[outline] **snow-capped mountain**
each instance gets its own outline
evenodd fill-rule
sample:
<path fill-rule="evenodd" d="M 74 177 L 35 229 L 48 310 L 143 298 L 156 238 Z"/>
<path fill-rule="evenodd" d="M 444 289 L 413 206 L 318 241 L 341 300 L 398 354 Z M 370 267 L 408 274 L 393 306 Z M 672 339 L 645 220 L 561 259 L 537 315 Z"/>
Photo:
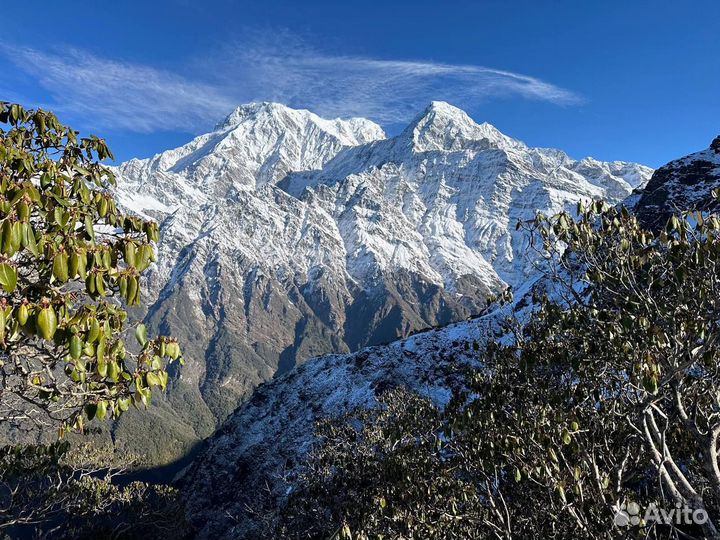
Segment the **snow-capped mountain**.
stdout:
<path fill-rule="evenodd" d="M 503 134 L 488 123 L 477 124 L 462 111 L 443 102 L 434 102 L 397 137 L 344 150 L 318 171 L 291 174 L 278 185 L 309 204 L 318 204 L 346 229 L 366 233 L 358 238 L 346 234 L 344 238 L 351 254 L 358 253 L 348 262 L 351 273 L 366 280 L 367 259 L 378 261 L 381 266 L 398 262 L 452 290 L 458 290 L 457 279 L 464 276 L 489 277 L 484 284 L 491 289 L 496 285 L 496 275 L 509 284 L 518 285 L 532 273 L 533 258 L 526 256 L 522 239 L 512 231 L 518 220 L 532 218 L 537 211 L 556 211 L 582 199 L 597 198 L 619 201 L 648 180 L 652 171 L 646 167 L 623 162 L 605 163 L 588 158 L 576 162 L 558 150 L 532 148 Z"/>
<path fill-rule="evenodd" d="M 558 150 L 531 148 L 486 124 L 477 124 L 460 109 L 435 101 L 398 136 L 387 139 L 380 127 L 365 119 L 324 120 L 311 113 L 267 102 L 240 107 L 214 130 L 179 148 L 144 160 L 132 160 L 118 167 L 120 201 L 130 210 L 159 219 L 162 229 L 158 264 L 150 278 L 148 322 L 181 338 L 189 360 L 169 393 L 175 415 L 167 436 L 178 446 L 165 454 L 169 457 L 197 438 L 207 435 L 260 383 L 310 357 L 330 352 L 340 353 L 396 339 L 417 330 L 464 319 L 483 310 L 486 297 L 510 284 L 517 286 L 533 273 L 535 260 L 524 236 L 515 233 L 516 220 L 573 207 L 580 199 L 601 198 L 617 203 L 650 178 L 650 168 L 625 162 L 604 163 L 588 158 L 577 162 Z M 131 415 L 120 423 L 119 434 L 133 422 Z"/>

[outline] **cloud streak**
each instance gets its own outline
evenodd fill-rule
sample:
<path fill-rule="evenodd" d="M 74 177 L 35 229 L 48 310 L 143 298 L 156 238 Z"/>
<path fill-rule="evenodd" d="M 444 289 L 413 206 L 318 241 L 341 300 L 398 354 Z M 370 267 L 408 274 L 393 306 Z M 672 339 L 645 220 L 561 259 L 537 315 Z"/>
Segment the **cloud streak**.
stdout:
<path fill-rule="evenodd" d="M 136 132 L 177 131 L 198 132 L 218 122 L 238 104 L 254 100 L 283 102 L 291 106 L 307 108 L 323 116 L 364 116 L 386 125 L 406 121 L 432 100 L 445 100 L 462 107 L 470 107 L 497 98 L 519 98 L 565 105 L 580 103 L 582 98 L 570 91 L 530 76 L 480 66 L 418 61 L 390 60 L 328 54 L 312 48 L 288 33 L 282 33 L 272 41 L 256 39 L 221 48 L 213 54 L 190 63 L 189 73 L 181 74 L 148 66 L 102 58 L 77 49 L 49 52 L 26 48 L 2 46 L 0 52 L 38 82 L 48 96 L 45 106 L 80 119 L 91 127 Z"/>
<path fill-rule="evenodd" d="M 432 62 L 375 59 L 353 56 L 330 55 L 309 47 L 301 40 L 285 33 L 272 40 L 258 38 L 250 48 L 244 43 L 231 47 L 227 47 L 218 54 L 215 73 L 223 73 L 235 80 L 245 81 L 260 98 L 281 101 L 290 105 L 307 107 L 321 115 L 365 116 L 383 124 L 405 121 L 433 100 L 445 100 L 462 107 L 470 107 L 491 99 L 504 98 L 521 98 L 550 102 L 560 105 L 578 104 L 583 100 L 572 92 L 530 76 L 474 65 L 462 65 Z"/>
<path fill-rule="evenodd" d="M 92 126 L 140 132 L 183 130 L 192 131 L 200 126 L 216 120 L 234 106 L 232 100 L 217 89 L 201 82 L 192 81 L 173 73 L 145 66 L 100 58 L 76 49 L 66 49 L 58 53 L 49 53 L 27 48 L 6 48 L 2 50 L 20 67 L 32 75 L 50 96 L 44 106 L 79 117 Z"/>

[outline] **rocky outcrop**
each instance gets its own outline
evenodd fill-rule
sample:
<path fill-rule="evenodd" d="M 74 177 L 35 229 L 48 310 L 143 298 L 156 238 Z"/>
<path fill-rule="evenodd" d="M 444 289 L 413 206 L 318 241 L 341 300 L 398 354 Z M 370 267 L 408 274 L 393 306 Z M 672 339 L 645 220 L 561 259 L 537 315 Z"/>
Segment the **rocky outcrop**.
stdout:
<path fill-rule="evenodd" d="M 690 210 L 711 211 L 718 209 L 718 202 L 712 195 L 712 191 L 720 187 L 720 136 L 713 140 L 709 148 L 671 162 L 655 171 L 647 185 L 637 194 L 636 211 L 641 222 L 648 227 L 655 228 L 663 227 L 671 215 L 680 211 Z"/>

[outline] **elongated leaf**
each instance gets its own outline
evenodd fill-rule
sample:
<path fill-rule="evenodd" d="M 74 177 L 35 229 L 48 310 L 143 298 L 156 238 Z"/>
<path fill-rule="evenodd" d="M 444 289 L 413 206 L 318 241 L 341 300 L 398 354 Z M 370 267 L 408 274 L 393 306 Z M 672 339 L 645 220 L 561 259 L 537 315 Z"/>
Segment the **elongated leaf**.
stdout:
<path fill-rule="evenodd" d="M 103 420 L 106 416 L 107 412 L 107 401 L 101 400 L 97 405 L 96 416 L 99 420 Z"/>
<path fill-rule="evenodd" d="M 139 324 L 135 331 L 135 336 L 139 344 L 143 347 L 147 342 L 147 330 L 144 324 Z"/>
<path fill-rule="evenodd" d="M 6 292 L 10 293 L 14 291 L 16 287 L 17 283 L 17 272 L 15 268 L 8 264 L 2 263 L 0 266 L 0 284 Z"/>
<path fill-rule="evenodd" d="M 95 241 L 95 236 L 94 227 L 93 223 L 89 215 L 85 217 L 84 223 L 86 231 L 89 236 L 91 240 Z"/>

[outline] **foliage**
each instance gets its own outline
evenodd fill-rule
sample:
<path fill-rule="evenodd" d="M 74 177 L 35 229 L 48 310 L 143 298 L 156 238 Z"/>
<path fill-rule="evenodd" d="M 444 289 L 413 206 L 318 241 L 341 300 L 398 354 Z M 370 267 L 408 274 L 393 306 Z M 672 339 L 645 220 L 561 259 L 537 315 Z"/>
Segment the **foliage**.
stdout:
<path fill-rule="evenodd" d="M 535 299 L 536 309 L 527 321 L 508 321 L 505 339 L 490 344 L 483 352 L 483 369 L 470 373 L 467 386 L 443 412 L 420 400 L 390 396 L 377 411 L 357 411 L 350 417 L 320 427 L 321 442 L 310 458 L 273 534 L 290 538 L 618 538 L 717 538 L 716 524 L 720 516 L 720 471 L 717 452 L 720 429 L 720 374 L 718 370 L 720 307 L 720 218 L 696 213 L 672 217 L 664 231 L 644 231 L 632 214 L 596 203 L 578 209 L 578 219 L 566 213 L 518 225 L 530 231 L 548 261 L 548 278 Z M 673 510 L 677 505 L 708 516 L 706 523 L 640 521 L 621 528 L 614 522 L 618 509 L 630 503 Z"/>
<path fill-rule="evenodd" d="M 428 401 L 405 390 L 393 389 L 380 396 L 381 407 L 376 410 L 359 409 L 340 419 L 326 420 L 319 424 L 317 435 L 324 443 L 317 447 L 311 459 L 292 482 L 301 485 L 302 489 L 291 497 L 271 537 L 284 538 L 376 538 L 442 538 L 473 539 L 479 525 L 485 518 L 480 496 L 467 469 L 458 469 L 460 462 L 448 459 L 443 435 L 446 425 L 441 413 Z"/>
<path fill-rule="evenodd" d="M 19 538 L 57 539 L 68 538 L 89 538 L 126 539 L 170 537 L 182 538 L 187 532 L 177 491 L 171 487 L 150 485 L 140 482 L 131 482 L 123 487 L 119 486 L 116 477 L 125 471 L 121 468 L 110 469 L 105 465 L 118 459 L 89 445 L 72 448 L 66 441 L 46 446 L 28 446 L 6 447 L 0 450 L 0 531 Z"/>
<path fill-rule="evenodd" d="M 60 123 L 52 113 L 0 102 L 0 317 L 0 422 L 60 424 L 63 430 L 83 427 L 83 407 L 88 418 L 116 417 L 133 404 L 148 404 L 153 387 L 165 388 L 168 380 L 167 363 L 181 358 L 178 342 L 168 337 L 148 338 L 144 326 L 138 325 L 135 334 L 141 350 L 133 355 L 124 340 L 129 327 L 127 307 L 141 303 L 141 276 L 155 258 L 153 243 L 159 239 L 158 224 L 119 212 L 110 190 L 115 181 L 112 172 L 98 162 L 112 156 L 104 140 L 95 137 L 79 138 L 78 133 Z"/>

